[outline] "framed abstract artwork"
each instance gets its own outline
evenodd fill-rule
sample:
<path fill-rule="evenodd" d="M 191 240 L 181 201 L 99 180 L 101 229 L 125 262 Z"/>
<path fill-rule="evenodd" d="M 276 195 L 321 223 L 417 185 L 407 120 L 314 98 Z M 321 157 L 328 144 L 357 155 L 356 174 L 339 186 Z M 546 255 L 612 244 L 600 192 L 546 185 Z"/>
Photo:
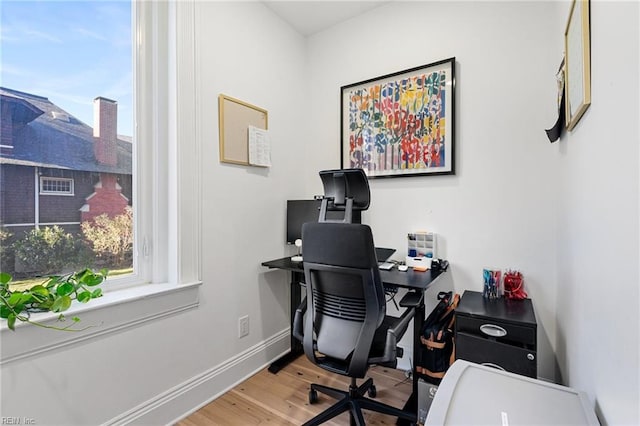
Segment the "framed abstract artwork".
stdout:
<path fill-rule="evenodd" d="M 572 130 L 580 119 L 591 103 L 590 92 L 590 33 L 589 0 L 573 0 L 565 32 L 565 118 L 567 130 Z"/>
<path fill-rule="evenodd" d="M 421 175 L 446 175 L 455 174 L 454 162 L 455 134 L 455 57 L 348 85 L 341 87 L 341 168 L 362 168 L 369 178 L 402 177 Z"/>

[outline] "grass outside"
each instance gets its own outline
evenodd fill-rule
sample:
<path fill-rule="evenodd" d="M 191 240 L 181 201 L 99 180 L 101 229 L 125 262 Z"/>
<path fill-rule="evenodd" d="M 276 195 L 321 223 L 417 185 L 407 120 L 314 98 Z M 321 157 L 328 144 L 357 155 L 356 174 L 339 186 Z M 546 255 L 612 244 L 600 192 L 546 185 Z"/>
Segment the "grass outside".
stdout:
<path fill-rule="evenodd" d="M 34 278 L 30 278 L 13 281 L 11 281 L 10 290 L 14 292 L 19 291 L 23 291 L 28 289 L 36 285 L 40 284 L 44 284 L 48 279 L 48 277 L 38 277 Z M 129 274 L 133 272 L 133 267 L 128 267 L 130 268 L 116 269 L 109 270 L 108 277 L 112 277 L 116 276 Z"/>

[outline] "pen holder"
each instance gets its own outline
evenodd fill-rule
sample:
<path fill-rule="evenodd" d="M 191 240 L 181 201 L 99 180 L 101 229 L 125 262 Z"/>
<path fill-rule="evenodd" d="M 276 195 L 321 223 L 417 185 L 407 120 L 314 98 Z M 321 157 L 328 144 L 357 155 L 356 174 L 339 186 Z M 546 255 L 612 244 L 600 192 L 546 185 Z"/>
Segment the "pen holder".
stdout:
<path fill-rule="evenodd" d="M 483 269 L 483 297 L 489 299 L 496 299 L 500 297 L 501 285 L 501 270 L 497 269 Z"/>

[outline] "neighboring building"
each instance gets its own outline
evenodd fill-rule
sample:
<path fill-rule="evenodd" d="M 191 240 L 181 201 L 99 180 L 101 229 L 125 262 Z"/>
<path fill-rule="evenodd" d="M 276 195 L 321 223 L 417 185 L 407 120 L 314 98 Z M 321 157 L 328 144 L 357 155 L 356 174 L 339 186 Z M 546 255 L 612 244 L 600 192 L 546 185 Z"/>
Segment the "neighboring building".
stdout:
<path fill-rule="evenodd" d="M 132 141 L 117 136 L 117 102 L 99 96 L 94 101 L 94 129 L 83 123 L 43 97 L 0 87 L 0 226 L 19 237 L 23 231 L 43 226 L 60 225 L 70 232 L 79 232 L 81 221 L 90 220 L 103 213 L 113 216 L 123 212 L 132 201 Z"/>

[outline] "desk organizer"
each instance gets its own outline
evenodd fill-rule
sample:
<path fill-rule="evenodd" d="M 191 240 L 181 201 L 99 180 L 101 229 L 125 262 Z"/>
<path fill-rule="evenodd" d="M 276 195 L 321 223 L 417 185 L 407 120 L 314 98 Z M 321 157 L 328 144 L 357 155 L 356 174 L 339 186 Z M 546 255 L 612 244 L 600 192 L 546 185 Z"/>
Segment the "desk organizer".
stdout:
<path fill-rule="evenodd" d="M 431 260 L 437 258 L 436 249 L 436 234 L 432 232 L 428 232 L 420 231 L 421 232 L 409 233 L 407 236 L 407 244 L 408 248 L 406 260 L 406 264 L 411 267 L 422 266 L 430 268 L 431 264 Z"/>

